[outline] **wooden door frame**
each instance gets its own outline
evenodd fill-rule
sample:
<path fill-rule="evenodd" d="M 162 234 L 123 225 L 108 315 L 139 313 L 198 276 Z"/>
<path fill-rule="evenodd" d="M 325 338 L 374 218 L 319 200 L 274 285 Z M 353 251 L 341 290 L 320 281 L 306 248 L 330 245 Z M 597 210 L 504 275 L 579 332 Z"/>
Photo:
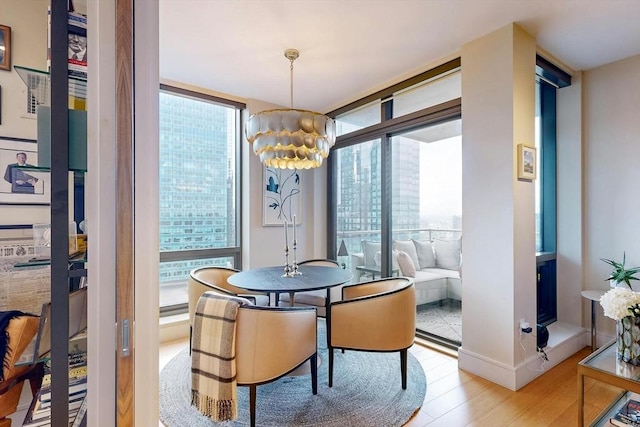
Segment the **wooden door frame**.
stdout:
<path fill-rule="evenodd" d="M 158 420 L 158 394 L 148 391 L 158 389 L 158 344 L 159 328 L 158 286 L 159 248 L 158 229 L 159 225 L 158 134 L 159 62 L 158 51 L 159 29 L 158 3 L 145 0 L 115 0 L 115 34 L 116 172 L 116 307 L 117 343 L 116 368 L 116 426 L 150 425 Z M 123 353 L 123 332 L 126 319 L 129 326 L 129 355 Z"/>
<path fill-rule="evenodd" d="M 134 132 L 134 81 L 133 32 L 134 10 L 132 0 L 116 0 L 115 31 L 115 51 L 116 139 L 116 300 L 116 351 L 116 426 L 133 426 L 135 417 L 134 378 L 135 343 L 134 276 L 135 263 L 134 258 L 135 233 L 134 224 L 134 161 L 135 157 Z"/>

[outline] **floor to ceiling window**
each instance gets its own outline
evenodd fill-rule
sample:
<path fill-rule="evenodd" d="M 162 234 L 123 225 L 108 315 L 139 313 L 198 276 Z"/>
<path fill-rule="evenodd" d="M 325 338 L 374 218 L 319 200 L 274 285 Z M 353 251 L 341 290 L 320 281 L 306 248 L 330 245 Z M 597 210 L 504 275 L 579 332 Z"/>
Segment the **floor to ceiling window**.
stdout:
<path fill-rule="evenodd" d="M 239 196 L 240 112 L 244 105 L 202 94 L 162 85 L 159 96 L 160 148 L 160 237 L 160 307 L 162 312 L 168 313 L 186 309 L 188 274 L 194 268 L 207 265 L 213 265 L 240 268 L 240 200 Z"/>
<path fill-rule="evenodd" d="M 406 251 L 415 267 L 417 310 L 416 333 L 458 347 L 462 340 L 461 307 L 462 303 L 460 271 L 461 267 L 462 155 L 461 119 L 423 128 L 392 137 L 392 236 L 395 249 Z M 400 262 L 399 271 L 403 270 Z"/>
<path fill-rule="evenodd" d="M 424 322 L 418 325 L 418 333 L 427 332 L 433 336 L 443 335 L 454 346 L 460 344 L 460 327 L 461 197 L 461 96 L 460 61 L 455 60 L 331 113 L 336 118 L 338 138 L 329 160 L 330 217 L 328 237 L 330 258 L 342 254 L 340 261 L 353 271 L 355 281 L 365 281 L 397 275 L 415 275 L 418 314 L 423 311 Z M 435 263 L 437 248 L 448 255 L 441 258 L 447 268 Z M 402 262 L 404 254 L 411 255 L 414 272 Z M 428 317 L 426 310 L 438 310 L 437 319 Z M 454 314 L 445 319 L 445 312 L 450 306 Z M 440 323 L 449 322 L 450 334 Z M 338 251 L 344 241 L 345 251 Z M 420 330 L 432 326 L 434 331 Z M 434 265 L 426 262 L 429 256 Z M 448 285 L 450 275 L 453 286 Z"/>
<path fill-rule="evenodd" d="M 380 140 L 365 142 L 334 152 L 336 159 L 335 163 L 338 180 L 335 192 L 337 207 L 336 215 L 337 219 L 337 233 L 340 245 L 344 240 L 348 253 L 352 254 L 361 251 L 362 241 L 380 246 L 381 217 Z M 345 258 L 344 262 L 351 268 L 351 260 Z"/>
<path fill-rule="evenodd" d="M 536 97 L 535 142 L 538 159 L 537 178 L 535 182 L 536 249 L 537 255 L 537 324 L 544 326 L 557 321 L 557 289 L 556 266 L 556 210 L 557 202 L 556 179 L 556 114 L 557 110 L 556 101 L 556 93 L 559 88 L 571 85 L 571 77 L 566 73 L 540 56 L 536 57 Z"/>

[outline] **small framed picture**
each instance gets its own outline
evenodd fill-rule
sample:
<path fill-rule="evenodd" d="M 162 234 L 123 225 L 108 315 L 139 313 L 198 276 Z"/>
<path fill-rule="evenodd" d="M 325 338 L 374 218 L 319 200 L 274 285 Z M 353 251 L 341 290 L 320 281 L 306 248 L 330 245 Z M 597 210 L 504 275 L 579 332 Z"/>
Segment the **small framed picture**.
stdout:
<path fill-rule="evenodd" d="M 4 25 L 0 25 L 0 70 L 4 70 L 11 71 L 11 28 Z"/>
<path fill-rule="evenodd" d="M 0 180 L 0 205 L 18 204 L 29 205 L 50 205 L 50 175 L 48 170 L 38 169 L 37 143 L 33 140 L 9 139 L 0 138 L 0 172 L 3 176 Z"/>
<path fill-rule="evenodd" d="M 518 172 L 518 179 L 529 180 L 535 180 L 536 178 L 537 161 L 536 152 L 536 148 L 525 144 L 519 144 L 517 152 L 518 160 L 517 164 Z"/>

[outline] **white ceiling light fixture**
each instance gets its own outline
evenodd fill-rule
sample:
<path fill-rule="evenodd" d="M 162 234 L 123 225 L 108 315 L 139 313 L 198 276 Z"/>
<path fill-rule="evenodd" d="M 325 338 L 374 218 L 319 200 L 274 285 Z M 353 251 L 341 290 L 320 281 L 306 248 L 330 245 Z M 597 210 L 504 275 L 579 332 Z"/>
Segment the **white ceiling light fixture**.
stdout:
<path fill-rule="evenodd" d="M 252 144 L 254 152 L 265 166 L 283 169 L 307 169 L 320 167 L 324 159 L 328 157 L 330 148 L 335 144 L 335 124 L 334 120 L 322 114 L 313 111 L 293 109 L 293 61 L 299 57 L 299 51 L 292 49 L 287 49 L 284 53 L 285 57 L 290 60 L 290 74 L 291 108 L 267 110 L 251 115 L 247 123 L 246 132 L 248 141 Z"/>

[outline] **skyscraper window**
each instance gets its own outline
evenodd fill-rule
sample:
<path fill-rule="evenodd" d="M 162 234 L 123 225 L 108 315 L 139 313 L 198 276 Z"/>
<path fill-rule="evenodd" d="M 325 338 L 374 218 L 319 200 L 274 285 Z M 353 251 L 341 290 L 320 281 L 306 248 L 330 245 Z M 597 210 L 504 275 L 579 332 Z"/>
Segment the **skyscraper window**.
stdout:
<path fill-rule="evenodd" d="M 194 268 L 205 265 L 217 265 L 235 267 L 239 264 L 239 168 L 239 106 L 235 104 L 226 105 L 218 99 L 213 100 L 207 96 L 163 86 L 159 96 L 159 136 L 160 166 L 159 170 L 160 194 L 160 308 L 178 307 L 187 303 L 187 284 L 189 272 Z"/>

